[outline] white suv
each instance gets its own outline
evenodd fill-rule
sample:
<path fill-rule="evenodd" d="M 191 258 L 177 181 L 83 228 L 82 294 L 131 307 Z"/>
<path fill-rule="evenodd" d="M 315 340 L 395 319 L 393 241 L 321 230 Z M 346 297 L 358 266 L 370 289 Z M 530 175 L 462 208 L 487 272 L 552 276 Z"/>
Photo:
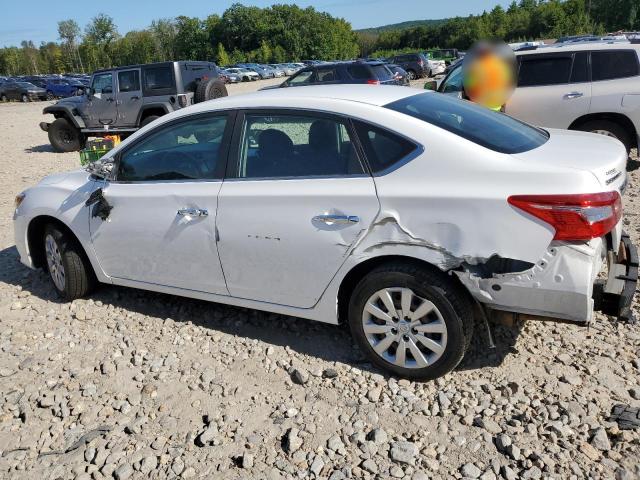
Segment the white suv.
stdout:
<path fill-rule="evenodd" d="M 505 107 L 506 113 L 529 123 L 545 127 L 579 130 L 605 134 L 619 139 L 629 150 L 638 146 L 638 133 L 640 129 L 640 64 L 639 59 L 640 45 L 621 43 L 603 44 L 575 44 L 516 52 L 518 63 L 518 82 L 514 94 Z M 462 63 L 448 74 L 439 86 L 438 91 L 462 97 Z"/>

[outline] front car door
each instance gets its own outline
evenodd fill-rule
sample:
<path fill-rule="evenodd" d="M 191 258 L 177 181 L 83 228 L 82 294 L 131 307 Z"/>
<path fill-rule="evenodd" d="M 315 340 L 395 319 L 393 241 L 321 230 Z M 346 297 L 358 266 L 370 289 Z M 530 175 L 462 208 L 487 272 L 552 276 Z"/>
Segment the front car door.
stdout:
<path fill-rule="evenodd" d="M 218 211 L 219 254 L 231 296 L 303 308 L 312 308 L 344 261 L 351 246 L 370 225 L 377 214 L 379 206 L 372 177 L 366 171 L 356 148 L 350 122 L 340 117 L 301 110 L 247 110 L 237 118 L 227 177 L 220 191 Z"/>
<path fill-rule="evenodd" d="M 111 72 L 100 73 L 94 74 L 91 86 L 91 95 L 89 103 L 87 106 L 87 113 L 90 127 L 100 127 L 115 124 L 117 116 L 117 109 L 115 100 L 113 76 Z"/>
<path fill-rule="evenodd" d="M 534 125 L 565 129 L 569 127 L 573 121 L 589 112 L 591 97 L 591 85 L 588 66 L 588 51 L 578 52 L 527 54 L 518 56 L 518 82 L 516 90 L 506 105 L 505 112 L 514 117 Z"/>
<path fill-rule="evenodd" d="M 117 71 L 117 99 L 116 103 L 117 107 L 119 122 L 120 126 L 134 126 L 136 125 L 141 106 L 142 93 L 140 77 L 140 69 Z"/>
<path fill-rule="evenodd" d="M 217 294 L 227 294 L 217 250 L 215 226 L 218 193 L 221 185 L 229 143 L 231 121 L 226 113 L 188 116 L 166 124 L 155 129 L 117 155 L 114 181 L 106 181 L 103 186 L 103 196 L 112 208 L 105 220 L 98 216 L 90 218 L 91 240 L 101 267 L 106 274 L 116 279 Z"/>

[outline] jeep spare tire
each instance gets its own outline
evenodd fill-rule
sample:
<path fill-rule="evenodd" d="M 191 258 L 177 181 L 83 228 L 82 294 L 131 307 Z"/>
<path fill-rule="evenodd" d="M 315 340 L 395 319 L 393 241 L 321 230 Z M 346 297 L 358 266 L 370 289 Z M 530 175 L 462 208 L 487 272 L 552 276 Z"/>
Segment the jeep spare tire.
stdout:
<path fill-rule="evenodd" d="M 57 152 L 70 152 L 80 150 L 84 145 L 84 137 L 80 131 L 65 118 L 59 118 L 50 124 L 47 131 L 49 140 L 53 148 Z"/>
<path fill-rule="evenodd" d="M 216 78 L 217 79 L 211 79 L 199 82 L 196 88 L 194 96 L 195 103 L 199 103 L 216 98 L 224 97 L 228 95 L 227 90 L 224 84 L 221 80 Z"/>

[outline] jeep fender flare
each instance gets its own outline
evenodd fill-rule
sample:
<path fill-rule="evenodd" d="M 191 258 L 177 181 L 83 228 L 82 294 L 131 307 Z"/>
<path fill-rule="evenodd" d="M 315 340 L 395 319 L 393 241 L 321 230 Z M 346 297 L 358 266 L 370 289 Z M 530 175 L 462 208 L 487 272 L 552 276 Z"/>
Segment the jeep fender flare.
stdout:
<path fill-rule="evenodd" d="M 75 113 L 75 108 L 68 106 L 55 104 L 48 106 L 43 109 L 43 114 L 53 114 L 57 118 L 65 118 L 73 124 L 76 128 L 81 129 L 86 128 L 85 122 L 80 116 Z"/>
<path fill-rule="evenodd" d="M 146 113 L 150 111 L 158 112 L 162 111 L 162 115 L 170 113 L 174 110 L 173 106 L 168 102 L 156 102 L 143 105 L 140 110 L 137 117 L 136 124 L 138 127 Z"/>

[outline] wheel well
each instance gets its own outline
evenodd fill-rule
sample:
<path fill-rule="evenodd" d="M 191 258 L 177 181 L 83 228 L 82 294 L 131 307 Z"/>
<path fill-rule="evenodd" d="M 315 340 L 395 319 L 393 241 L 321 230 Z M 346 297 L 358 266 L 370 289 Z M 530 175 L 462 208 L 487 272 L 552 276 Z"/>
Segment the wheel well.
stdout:
<path fill-rule="evenodd" d="M 154 108 L 149 108 L 144 110 L 141 114 L 139 121 L 141 124 L 144 120 L 146 118 L 153 115 L 162 116 L 166 114 L 166 112 L 163 108 L 159 107 L 152 107 Z"/>
<path fill-rule="evenodd" d="M 348 314 L 348 307 L 351 295 L 359 281 L 374 269 L 384 264 L 401 262 L 417 265 L 423 268 L 438 272 L 443 273 L 439 268 L 425 261 L 412 257 L 392 255 L 382 256 L 369 259 L 357 265 L 351 269 L 343 279 L 338 290 L 338 319 L 339 323 L 346 323 Z M 452 279 L 459 283 L 457 275 L 452 275 Z M 468 293 L 465 287 L 464 291 Z"/>
<path fill-rule="evenodd" d="M 594 113 L 585 115 L 575 120 L 569 127 L 569 129 L 576 129 L 580 126 L 588 122 L 600 120 L 606 120 L 614 122 L 623 127 L 630 135 L 632 144 L 632 148 L 638 146 L 638 137 L 636 129 L 632 121 L 625 115 L 619 113 L 609 112 L 602 112 L 600 113 Z"/>
<path fill-rule="evenodd" d="M 85 252 L 76 236 L 68 226 L 54 217 L 43 215 L 33 218 L 29 224 L 27 232 L 27 240 L 29 252 L 34 266 L 44 268 L 46 265 L 46 260 L 43 242 L 44 231 L 47 225 L 53 225 L 61 231 L 72 237 L 80 247 L 82 254 L 88 265 L 91 265 Z"/>

